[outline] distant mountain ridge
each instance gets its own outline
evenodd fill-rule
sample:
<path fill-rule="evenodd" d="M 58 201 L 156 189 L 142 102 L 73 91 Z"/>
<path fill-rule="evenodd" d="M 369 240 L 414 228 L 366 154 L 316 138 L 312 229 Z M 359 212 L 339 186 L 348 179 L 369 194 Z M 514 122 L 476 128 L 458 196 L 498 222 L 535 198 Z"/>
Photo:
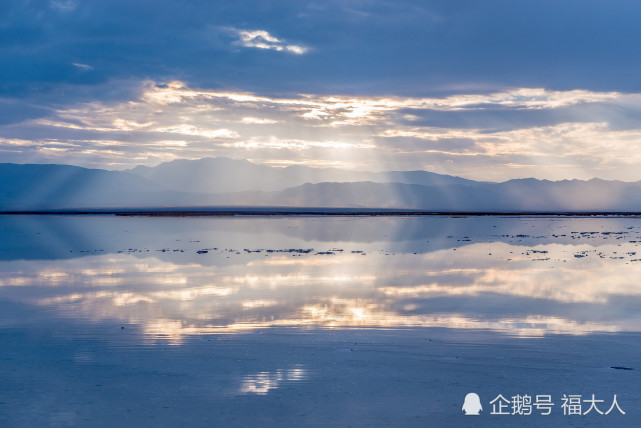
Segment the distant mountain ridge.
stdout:
<path fill-rule="evenodd" d="M 403 171 L 375 172 L 353 171 L 334 168 L 316 168 L 304 166 L 273 167 L 254 164 L 246 160 L 238 160 L 226 158 L 205 158 L 197 160 L 176 160 L 160 164 L 154 167 L 138 166 L 126 171 L 154 181 L 168 189 L 202 193 L 224 193 L 244 191 L 275 191 L 297 186 L 307 183 L 336 182 L 356 182 L 367 181 L 383 183 L 392 182 L 410 184 L 431 185 L 473 184 L 477 182 L 463 178 L 423 171 Z"/>
<path fill-rule="evenodd" d="M 21 209 L 48 209 L 57 208 L 135 206 L 163 204 L 170 200 L 180 203 L 187 195 L 178 192 L 159 189 L 158 183 L 126 172 L 91 169 L 68 165 L 44 164 L 0 164 L 0 210 Z"/>
<path fill-rule="evenodd" d="M 447 212 L 641 212 L 641 185 L 637 183 L 611 182 L 602 180 L 598 182 L 584 181 L 550 182 L 513 180 L 503 183 L 478 183 L 471 185 L 427 186 L 399 183 L 375 183 L 369 182 L 347 183 L 310 183 L 278 192 L 246 194 L 227 203 L 239 203 L 244 200 L 251 199 L 263 205 L 307 206 L 322 207 L 400 208 Z"/>
<path fill-rule="evenodd" d="M 301 166 L 278 168 L 225 158 L 207 158 L 199 160 L 183 160 L 164 163 L 154 167 L 138 167 L 125 171 L 111 171 L 53 164 L 0 164 L 0 211 L 100 208 L 140 208 L 234 206 L 275 206 L 343 208 L 388 208 L 451 212 L 641 212 L 641 181 L 632 183 L 597 179 L 552 181 L 533 179 L 516 179 L 501 183 L 481 182 L 423 171 L 366 172 Z"/>

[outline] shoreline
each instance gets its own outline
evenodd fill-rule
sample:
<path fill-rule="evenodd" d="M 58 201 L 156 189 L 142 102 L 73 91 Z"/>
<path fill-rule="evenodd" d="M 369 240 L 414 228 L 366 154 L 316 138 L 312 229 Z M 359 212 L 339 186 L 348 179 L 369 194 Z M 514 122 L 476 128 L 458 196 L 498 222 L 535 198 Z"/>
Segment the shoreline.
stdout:
<path fill-rule="evenodd" d="M 227 216 L 329 216 L 355 217 L 362 216 L 367 217 L 390 216 L 411 217 L 434 216 L 446 216 L 451 217 L 462 216 L 469 217 L 474 216 L 521 217 L 641 217 L 641 212 L 635 212 L 579 211 L 575 212 L 559 211 L 544 211 L 500 212 L 478 211 L 430 211 L 426 210 L 339 208 L 295 207 L 227 207 L 195 208 L 185 207 L 183 208 L 129 208 L 65 209 L 13 210 L 0 211 L 0 215 L 104 215 L 127 216 L 162 217 Z"/>

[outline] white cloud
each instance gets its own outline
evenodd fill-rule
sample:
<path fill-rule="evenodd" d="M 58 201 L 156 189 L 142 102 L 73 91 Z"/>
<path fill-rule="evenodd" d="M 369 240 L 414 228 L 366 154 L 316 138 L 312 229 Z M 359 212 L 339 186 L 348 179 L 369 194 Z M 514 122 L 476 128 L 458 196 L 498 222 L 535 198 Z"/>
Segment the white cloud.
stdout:
<path fill-rule="evenodd" d="M 80 63 L 73 63 L 71 64 L 78 68 L 82 71 L 90 71 L 94 69 L 94 67 L 86 64 Z"/>
<path fill-rule="evenodd" d="M 281 51 L 287 52 L 298 55 L 302 55 L 308 51 L 308 48 L 301 45 L 293 44 L 287 42 L 272 35 L 268 32 L 264 30 L 255 30 L 251 31 L 243 30 L 234 30 L 239 39 L 236 43 L 244 47 L 248 47 L 261 49 Z"/>
<path fill-rule="evenodd" d="M 339 150 L 362 149 L 373 149 L 375 145 L 362 143 L 350 143 L 339 141 L 318 141 L 299 139 L 286 139 L 273 136 L 266 138 L 251 138 L 247 141 L 239 141 L 231 143 L 222 143 L 230 146 L 249 149 L 265 148 L 276 149 L 287 149 L 297 151 L 306 150 L 312 148 L 318 148 Z"/>
<path fill-rule="evenodd" d="M 207 138 L 237 138 L 239 137 L 238 133 L 225 128 L 219 129 L 203 129 L 190 125 L 182 124 L 176 126 L 156 128 L 155 131 L 159 132 L 180 134 L 184 135 L 199 136 Z"/>
<path fill-rule="evenodd" d="M 261 118 L 249 117 L 246 117 L 242 118 L 241 122 L 247 124 L 273 124 L 278 123 L 280 122 L 276 120 Z"/>
<path fill-rule="evenodd" d="M 554 179 L 603 177 L 635 181 L 641 179 L 637 167 L 641 159 L 630 147 L 641 146 L 641 126 L 628 112 L 641 109 L 641 95 L 610 92 L 564 91 L 524 88 L 488 94 L 463 94 L 444 97 L 388 97 L 300 95 L 280 98 L 239 91 L 194 89 L 179 81 L 160 85 L 150 81 L 144 83 L 136 98 L 114 103 L 87 103 L 57 110 L 48 117 L 0 128 L 6 130 L 20 130 L 18 139 L 3 132 L 0 147 L 3 153 L 46 154 L 58 162 L 65 158 L 78 164 L 99 162 L 124 167 L 141 163 L 154 164 L 161 160 L 213 156 L 245 158 L 268 164 L 305 164 L 376 170 L 421 168 L 478 179 L 498 181 L 525 176 Z M 540 117 L 538 110 L 546 110 L 544 117 L 555 118 L 555 111 L 584 108 L 592 104 L 601 106 L 594 111 L 624 112 L 617 120 L 627 120 L 624 127 L 614 127 L 607 119 L 597 114 L 589 121 L 581 114 L 570 114 L 566 121 L 508 123 L 502 128 L 484 126 L 483 119 L 472 126 L 464 120 L 470 114 L 495 116 L 506 113 Z M 462 119 L 439 125 L 437 117 L 462 115 Z M 267 33 L 266 40 L 274 42 Z"/>

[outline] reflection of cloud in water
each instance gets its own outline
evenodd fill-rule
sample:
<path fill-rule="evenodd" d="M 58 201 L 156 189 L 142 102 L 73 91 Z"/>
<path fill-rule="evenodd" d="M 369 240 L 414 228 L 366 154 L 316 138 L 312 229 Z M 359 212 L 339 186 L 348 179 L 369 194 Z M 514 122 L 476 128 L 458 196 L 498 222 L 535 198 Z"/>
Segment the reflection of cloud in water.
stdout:
<path fill-rule="evenodd" d="M 598 331 L 640 331 L 641 317 L 632 307 L 641 299 L 641 285 L 632 279 L 641 276 L 641 263 L 609 258 L 635 249 L 631 243 L 603 245 L 597 251 L 592 246 L 551 244 L 534 248 L 497 242 L 470 244 L 464 247 L 418 254 L 402 253 L 391 255 L 373 251 L 364 256 L 346 251 L 331 256 L 239 255 L 236 263 L 209 266 L 191 262 L 180 264 L 152 257 L 142 258 L 127 254 L 89 256 L 75 259 L 40 261 L 13 261 L 0 263 L 0 299 L 54 308 L 60 315 L 96 321 L 111 320 L 140 325 L 147 339 L 179 344 L 186 336 L 214 333 L 231 333 L 276 326 L 343 328 L 362 327 L 398 328 L 403 327 L 440 327 L 470 329 L 490 329 L 521 336 L 535 336 L 552 333 L 583 334 Z M 573 256 L 582 251 L 589 255 L 585 257 Z M 547 253 L 532 253 L 533 248 Z"/>
<path fill-rule="evenodd" d="M 250 394 L 265 395 L 271 390 L 280 387 L 283 382 L 296 382 L 304 380 L 307 376 L 307 372 L 304 368 L 297 366 L 289 370 L 279 369 L 272 372 L 266 371 L 250 374 L 243 377 L 239 390 L 240 394 Z"/>

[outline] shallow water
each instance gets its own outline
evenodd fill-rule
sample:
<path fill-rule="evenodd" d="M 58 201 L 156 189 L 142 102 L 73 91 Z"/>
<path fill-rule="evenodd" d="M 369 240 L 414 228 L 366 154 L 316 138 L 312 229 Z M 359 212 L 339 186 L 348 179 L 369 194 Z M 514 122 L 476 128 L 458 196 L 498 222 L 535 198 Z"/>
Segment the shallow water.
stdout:
<path fill-rule="evenodd" d="M 508 425 L 550 423 L 566 426 L 635 426 L 639 417 L 641 294 L 641 218 L 508 217 L 282 217 L 164 218 L 97 216 L 0 216 L 0 335 L 5 345 L 0 352 L 0 424 L 10 426 L 99 426 L 103 425 L 186 426 L 298 426 L 305 425 L 422 426 Z M 498 395 L 551 394 L 556 405 L 551 416 L 492 415 L 489 401 Z M 625 414 L 563 415 L 562 394 L 602 395 L 606 412 L 615 393 Z M 461 404 L 469 391 L 478 391 L 485 409 L 477 419 L 463 416 Z"/>

